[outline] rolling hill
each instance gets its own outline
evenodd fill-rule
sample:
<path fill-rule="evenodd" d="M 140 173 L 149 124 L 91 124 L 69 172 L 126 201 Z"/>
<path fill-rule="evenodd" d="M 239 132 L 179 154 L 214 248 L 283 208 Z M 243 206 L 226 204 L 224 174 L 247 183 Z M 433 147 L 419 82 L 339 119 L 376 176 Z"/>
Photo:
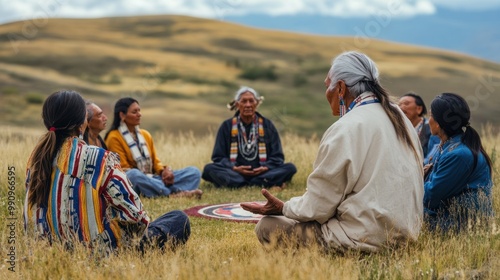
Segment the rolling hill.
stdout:
<path fill-rule="evenodd" d="M 41 104 L 47 95 L 59 89 L 75 89 L 101 106 L 111 120 L 113 104 L 120 97 L 131 96 L 139 100 L 143 111 L 143 127 L 153 131 L 192 131 L 197 135 L 216 130 L 221 122 L 232 115 L 225 106 L 241 84 L 253 87 L 266 97 L 260 111 L 275 122 L 280 131 L 289 131 L 304 135 L 320 134 L 335 120 L 325 99 L 323 81 L 333 57 L 345 50 L 360 50 L 373 58 L 380 68 L 382 83 L 395 97 L 411 90 L 421 94 L 428 104 L 440 92 L 455 92 L 467 98 L 473 111 L 473 125 L 489 122 L 496 126 L 500 126 L 500 65 L 495 63 L 441 50 L 353 37 L 326 37 L 257 29 L 219 21 L 181 16 L 143 16 L 94 19 L 49 19 L 43 22 L 27 21 L 0 25 L 0 124 L 33 127 L 41 127 Z"/>

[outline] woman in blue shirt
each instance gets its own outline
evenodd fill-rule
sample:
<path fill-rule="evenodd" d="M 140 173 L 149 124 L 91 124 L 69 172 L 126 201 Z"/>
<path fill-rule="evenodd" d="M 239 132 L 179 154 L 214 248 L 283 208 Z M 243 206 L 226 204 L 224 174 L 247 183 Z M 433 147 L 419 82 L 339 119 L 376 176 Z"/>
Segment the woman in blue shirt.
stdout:
<path fill-rule="evenodd" d="M 469 222 L 474 222 L 478 219 L 493 216 L 491 197 L 492 179 L 492 162 L 482 145 L 479 135 L 470 125 L 470 110 L 464 98 L 452 93 L 443 93 L 435 98 L 431 104 L 431 115 L 429 119 L 429 123 L 432 134 L 440 138 L 439 150 L 424 168 L 429 174 L 425 181 L 424 207 L 425 217 L 429 224 L 431 230 L 441 229 L 445 231 L 452 230 L 458 231 L 466 227 Z"/>

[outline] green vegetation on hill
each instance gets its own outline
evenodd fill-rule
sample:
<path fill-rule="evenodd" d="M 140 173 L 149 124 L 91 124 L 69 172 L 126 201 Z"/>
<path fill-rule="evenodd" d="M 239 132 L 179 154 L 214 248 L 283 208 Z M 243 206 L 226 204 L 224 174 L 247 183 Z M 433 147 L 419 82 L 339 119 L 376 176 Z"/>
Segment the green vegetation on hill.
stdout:
<path fill-rule="evenodd" d="M 26 34 L 25 21 L 0 25 L 0 111 L 3 117 L 0 123 L 38 127 L 40 123 L 40 100 L 52 92 L 63 88 L 77 90 L 100 105 L 110 117 L 115 99 L 125 96 L 132 96 L 139 100 L 144 111 L 143 126 L 151 130 L 174 131 L 192 131 L 197 134 L 204 134 L 217 128 L 221 121 L 231 116 L 225 106 L 240 85 L 252 86 L 266 98 L 260 111 L 277 123 L 281 131 L 289 131 L 304 135 L 321 134 L 334 120 L 324 97 L 323 81 L 333 57 L 345 50 L 357 49 L 370 55 L 380 67 L 382 84 L 397 96 L 411 90 L 421 94 L 428 104 L 440 92 L 456 92 L 467 98 L 473 110 L 473 124 L 492 123 L 498 126 L 500 122 L 500 110 L 496 104 L 500 104 L 500 65 L 450 52 L 372 40 L 360 47 L 354 38 L 314 36 L 250 28 L 225 22 L 178 16 L 148 16 L 93 19 L 50 19 L 30 34 Z"/>

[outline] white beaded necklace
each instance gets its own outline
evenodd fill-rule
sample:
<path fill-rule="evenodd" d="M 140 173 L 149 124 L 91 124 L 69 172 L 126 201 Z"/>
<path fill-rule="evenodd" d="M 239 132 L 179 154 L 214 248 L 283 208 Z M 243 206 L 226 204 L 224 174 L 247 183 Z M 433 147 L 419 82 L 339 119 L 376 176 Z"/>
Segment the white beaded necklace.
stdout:
<path fill-rule="evenodd" d="M 240 119 L 240 129 L 238 135 L 238 140 L 239 150 L 244 159 L 248 161 L 253 161 L 257 157 L 258 153 L 257 145 L 256 145 L 258 138 L 255 122 L 252 122 L 251 129 L 249 136 L 249 139 L 247 139 L 246 130 L 243 124 Z"/>

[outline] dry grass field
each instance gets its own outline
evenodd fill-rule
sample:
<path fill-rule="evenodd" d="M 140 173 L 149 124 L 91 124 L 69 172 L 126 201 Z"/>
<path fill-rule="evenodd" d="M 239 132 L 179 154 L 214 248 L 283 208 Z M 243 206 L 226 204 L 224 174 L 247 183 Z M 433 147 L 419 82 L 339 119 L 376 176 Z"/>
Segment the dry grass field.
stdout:
<path fill-rule="evenodd" d="M 258 242 L 253 231 L 254 224 L 235 223 L 191 217 L 192 235 L 187 244 L 174 252 L 151 251 L 142 256 L 133 251 L 123 251 L 106 259 L 94 260 L 82 246 L 77 246 L 73 253 L 66 252 L 59 245 L 49 246 L 42 242 L 35 242 L 26 237 L 23 231 L 22 211 L 24 198 L 24 170 L 29 154 L 42 131 L 3 125 L 0 129 L 0 149 L 2 157 L 0 164 L 0 254 L 3 260 L 0 266 L 0 279 L 255 279 L 500 279 L 500 233 L 498 228 L 486 228 L 457 235 L 433 235 L 424 231 L 416 242 L 401 247 L 383 250 L 379 253 L 367 255 L 349 251 L 345 256 L 323 254 L 317 248 L 305 249 L 286 248 L 274 251 L 265 251 Z M 214 133 L 197 137 L 193 133 L 171 134 L 155 133 L 155 141 L 160 158 L 175 168 L 191 165 L 201 168 L 209 161 L 214 138 Z M 284 132 L 282 139 L 286 160 L 297 164 L 298 172 L 286 189 L 274 193 L 284 200 L 303 194 L 305 183 L 317 151 L 319 141 L 318 137 L 303 137 Z M 260 188 L 246 188 L 238 190 L 216 189 L 202 182 L 204 195 L 201 201 L 186 199 L 142 199 L 151 217 L 155 218 L 169 210 L 184 209 L 200 204 L 205 204 L 261 200 Z M 498 172 L 500 165 L 496 152 L 500 141 L 500 134 L 494 134 L 490 126 L 482 129 L 483 141 L 488 152 L 494 160 L 495 182 L 493 193 L 496 214 L 500 213 L 500 198 Z M 15 182 L 15 192 L 8 194 L 8 186 Z M 15 167 L 15 179 L 9 178 L 8 171 Z M 12 216 L 9 212 L 9 201 L 16 207 Z M 500 217 L 496 215 L 496 225 L 500 224 Z M 15 261 L 10 263 L 13 254 Z"/>
<path fill-rule="evenodd" d="M 330 124 L 330 110 L 324 103 L 324 89 L 323 80 L 333 57 L 345 50 L 357 50 L 367 53 L 378 63 L 381 73 L 382 84 L 397 96 L 412 90 L 422 95 L 428 104 L 435 95 L 444 92 L 455 92 L 467 98 L 474 110 L 474 125 L 489 122 L 500 126 L 500 65 L 460 54 L 440 50 L 381 41 L 370 38 L 316 36 L 251 28 L 226 22 L 181 16 L 144 16 L 94 19 L 50 19 L 43 21 L 26 21 L 0 25 L 0 124 L 36 127 L 41 123 L 38 107 L 46 95 L 62 88 L 76 89 L 86 97 L 95 101 L 110 115 L 114 103 L 119 97 L 132 96 L 139 100 L 146 114 L 145 125 L 152 131 L 192 131 L 197 135 L 203 135 L 217 128 L 221 120 L 230 116 L 224 107 L 241 84 L 253 87 L 267 98 L 261 112 L 271 118 L 280 120 L 281 129 L 307 137 L 322 133 Z M 367 23 L 360 21 L 360 27 Z"/>

